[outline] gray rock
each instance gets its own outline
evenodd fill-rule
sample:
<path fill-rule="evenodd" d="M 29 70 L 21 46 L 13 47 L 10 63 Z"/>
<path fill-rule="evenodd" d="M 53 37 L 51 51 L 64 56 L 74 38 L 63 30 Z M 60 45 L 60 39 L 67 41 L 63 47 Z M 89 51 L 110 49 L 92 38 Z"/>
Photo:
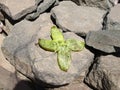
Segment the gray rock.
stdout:
<path fill-rule="evenodd" d="M 4 21 L 4 19 L 5 19 L 3 14 L 0 12 L 0 21 Z"/>
<path fill-rule="evenodd" d="M 2 47 L 1 47 L 4 54 L 7 59 L 8 57 L 8 61 L 13 65 L 20 71 L 23 73 L 31 73 L 31 69 L 30 64 L 29 66 L 30 61 L 29 57 L 26 52 L 27 52 L 27 47 L 30 42 L 32 42 L 32 37 L 33 39 L 38 31 L 39 31 L 40 27 L 41 18 L 37 19 L 36 21 L 32 22 L 25 20 L 22 21 L 14 25 L 12 31 L 11 29 L 10 33 L 3 42 L 3 43 Z M 47 17 L 44 17 L 42 21 L 45 21 L 43 20 Z M 21 56 L 18 55 L 21 53 Z M 28 74 L 31 75 L 33 74 Z M 26 34 L 27 33 L 29 34 Z"/>
<path fill-rule="evenodd" d="M 8 15 L 10 18 L 12 16 L 10 11 L 8 7 L 5 5 L 1 3 L 0 4 L 1 11 Z"/>
<path fill-rule="evenodd" d="M 33 90 L 33 85 L 31 81 L 26 79 L 22 80 L 24 79 L 20 79 L 18 80 L 17 76 L 16 78 L 16 74 L 14 71 L 13 73 L 0 66 L 0 73 L 1 71 L 0 78 L 0 90 Z"/>
<path fill-rule="evenodd" d="M 5 56 L 8 60 L 10 63 L 14 65 L 16 69 L 24 75 L 31 78 L 36 78 L 39 80 L 48 84 L 55 85 L 61 85 L 69 83 L 75 80 L 80 77 L 81 73 L 85 71 L 88 67 L 92 61 L 94 57 L 93 53 L 92 53 L 88 50 L 86 48 L 82 51 L 80 52 L 76 52 L 72 53 L 72 61 L 71 66 L 68 72 L 64 72 L 59 69 L 57 62 L 57 55 L 53 52 L 49 52 L 44 50 L 37 45 L 35 44 L 38 43 L 38 38 L 50 38 L 50 29 L 53 24 L 51 20 L 50 19 L 50 15 L 48 14 L 42 14 L 38 19 L 33 22 L 28 21 L 24 20 L 18 23 L 14 26 L 12 31 L 10 33 L 5 39 L 2 46 L 2 50 Z M 64 34 L 65 38 L 74 38 L 82 41 L 84 40 L 75 34 L 69 32 Z"/>
<path fill-rule="evenodd" d="M 0 3 L 0 7 L 3 13 L 4 11 L 5 15 L 6 13 L 8 17 L 13 20 L 18 20 L 25 17 L 26 15 L 33 12 L 37 9 L 37 5 L 33 5 L 35 4 L 32 2 L 35 2 L 30 0 L 24 1 L 22 1 L 18 2 L 20 1 L 15 1 L 9 2 L 9 0 L 6 0 L 2 3 Z M 16 4 L 17 7 L 15 7 Z M 27 6 L 26 4 L 27 2 Z"/>
<path fill-rule="evenodd" d="M 13 90 L 16 84 L 17 84 L 17 80 L 15 74 L 16 73 L 12 73 L 4 68 L 0 66 L 0 74 L 1 72 L 0 77 L 0 90 Z M 11 84 L 11 82 L 12 82 L 12 83 Z"/>
<path fill-rule="evenodd" d="M 84 35 L 90 31 L 96 31 L 100 29 L 102 29 L 103 16 L 106 12 L 97 8 L 93 7 L 90 7 L 78 6 L 74 3 L 70 1 L 62 1 L 58 6 L 54 7 L 51 11 L 53 17 L 56 21 L 56 24 L 65 31 L 71 31 L 76 33 L 80 33 L 80 34 Z"/>
<path fill-rule="evenodd" d="M 34 1 L 28 0 L 24 1 L 24 0 L 19 1 L 15 0 L 12 1 L 6 0 L 2 1 L 0 1 L 0 3 L 4 4 L 5 5 L 9 8 L 10 11 L 12 16 L 13 16 L 25 9 L 30 7 L 34 5 L 35 3 L 35 1 L 33 0 Z"/>
<path fill-rule="evenodd" d="M 109 14 L 108 13 L 107 18 L 106 29 L 111 30 L 120 30 L 120 11 L 119 13 L 120 8 L 120 4 L 116 5 L 115 7 L 111 8 L 111 10 Z"/>
<path fill-rule="evenodd" d="M 35 0 L 35 5 L 38 5 L 44 1 L 42 0 Z"/>
<path fill-rule="evenodd" d="M 50 90 L 93 90 L 90 88 L 82 82 L 81 83 L 81 79 L 80 81 L 78 80 L 76 81 L 71 83 L 71 84 L 57 88 L 51 89 L 47 89 Z"/>
<path fill-rule="evenodd" d="M 26 19 L 30 20 L 34 20 L 35 19 L 38 17 L 39 17 L 40 14 L 44 12 L 49 8 L 50 8 L 51 5 L 52 7 L 53 3 L 54 5 L 57 0 L 43 0 L 43 1 L 38 7 L 36 12 L 31 14 L 26 17 Z"/>
<path fill-rule="evenodd" d="M 105 56 L 101 56 L 100 59 L 101 60 L 99 60 L 95 63 L 94 64 L 91 71 L 90 70 L 85 80 L 85 82 L 89 84 L 91 86 L 95 88 L 95 90 L 120 90 L 120 58 L 118 55 L 117 57 L 112 55 L 109 55 Z"/>
<path fill-rule="evenodd" d="M 96 32 L 92 31 L 88 33 L 86 39 L 86 43 L 87 45 L 99 50 L 107 53 L 119 52 L 120 50 L 120 30 L 102 30 L 104 31 L 100 30 L 102 31 L 98 31 Z"/>
<path fill-rule="evenodd" d="M 68 71 L 66 72 L 60 70 L 58 66 L 56 58 L 57 58 L 57 55 L 56 54 L 52 52 L 48 52 L 38 47 L 40 53 L 39 54 L 37 57 L 35 57 L 36 55 L 37 54 L 32 51 L 35 50 L 35 48 L 31 48 L 34 46 L 31 46 L 29 50 L 32 49 L 33 49 L 33 50 L 29 51 L 33 53 L 32 56 L 34 56 L 34 62 L 35 60 L 33 67 L 34 65 L 33 69 L 33 73 L 34 72 L 36 77 L 45 82 L 52 85 L 63 85 L 69 83 L 70 83 L 76 79 L 79 78 L 81 73 L 85 71 L 93 59 L 94 55 L 89 51 L 86 49 L 82 50 L 84 51 L 78 52 L 73 52 L 72 55 L 72 60 L 71 65 Z M 63 35 L 67 38 L 72 38 L 77 39 L 82 41 L 84 40 L 73 33 L 68 32 Z M 43 34 L 41 35 L 45 35 L 40 37 L 38 38 L 44 38 L 50 35 L 46 34 L 45 30 L 44 29 L 39 32 Z"/>
<path fill-rule="evenodd" d="M 87 6 L 96 7 L 106 10 L 110 9 L 112 7 L 117 4 L 119 0 L 70 0 L 76 3 L 78 5 Z M 65 1 L 66 1 L 67 0 L 65 0 Z"/>
<path fill-rule="evenodd" d="M 3 54 L 1 48 L 0 51 L 0 67 L 2 67 L 8 71 L 12 73 L 16 72 L 15 71 L 15 68 L 7 61 Z M 1 43 L 2 45 L 4 38 L 5 40 L 5 35 L 4 34 L 0 34 L 0 49 L 1 47 Z M 1 74 L 2 74 L 2 73 L 1 72 Z"/>
<path fill-rule="evenodd" d="M 11 30 L 12 30 L 14 25 L 12 25 L 8 19 L 5 19 L 5 27 L 4 32 L 8 35 Z"/>
<path fill-rule="evenodd" d="M 37 7 L 36 5 L 34 6 L 32 6 L 20 12 L 13 16 L 11 16 L 13 20 L 19 20 L 23 18 L 28 15 L 28 14 L 33 12 L 36 11 Z"/>

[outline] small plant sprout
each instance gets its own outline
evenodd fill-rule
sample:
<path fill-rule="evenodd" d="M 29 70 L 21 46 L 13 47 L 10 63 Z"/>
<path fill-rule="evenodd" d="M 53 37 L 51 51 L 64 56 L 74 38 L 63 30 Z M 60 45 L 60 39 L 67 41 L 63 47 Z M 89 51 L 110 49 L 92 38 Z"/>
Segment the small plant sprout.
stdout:
<path fill-rule="evenodd" d="M 57 58 L 58 64 L 61 70 L 68 72 L 66 71 L 69 69 L 71 61 L 71 52 L 74 51 L 79 51 L 83 50 L 85 43 L 78 40 L 73 39 L 69 39 L 65 40 L 63 35 L 61 31 L 55 26 L 51 27 L 51 40 L 43 39 L 39 39 L 39 42 L 38 42 L 41 48 L 43 48 L 45 50 L 55 52 L 57 53 Z"/>

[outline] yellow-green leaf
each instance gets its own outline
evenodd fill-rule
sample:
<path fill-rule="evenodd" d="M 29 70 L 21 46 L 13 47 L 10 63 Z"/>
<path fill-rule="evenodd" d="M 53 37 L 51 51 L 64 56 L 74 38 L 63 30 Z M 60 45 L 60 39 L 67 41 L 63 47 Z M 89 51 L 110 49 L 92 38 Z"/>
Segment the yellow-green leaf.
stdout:
<path fill-rule="evenodd" d="M 58 57 L 57 55 L 58 59 L 58 64 L 61 70 L 66 71 L 69 69 L 71 61 L 71 54 L 69 50 L 63 47 L 61 47 L 61 48 L 58 52 Z"/>
<path fill-rule="evenodd" d="M 62 32 L 55 26 L 54 25 L 51 29 L 51 36 L 53 40 L 58 41 L 63 41 L 64 39 Z"/>
<path fill-rule="evenodd" d="M 41 47 L 46 50 L 51 51 L 55 51 L 57 48 L 57 44 L 56 46 L 57 43 L 52 40 L 41 39 L 40 38 L 38 42 Z"/>
<path fill-rule="evenodd" d="M 84 48 L 85 44 L 84 42 L 78 40 L 72 39 L 68 39 L 67 41 L 66 39 L 67 46 L 73 51 L 80 51 Z"/>

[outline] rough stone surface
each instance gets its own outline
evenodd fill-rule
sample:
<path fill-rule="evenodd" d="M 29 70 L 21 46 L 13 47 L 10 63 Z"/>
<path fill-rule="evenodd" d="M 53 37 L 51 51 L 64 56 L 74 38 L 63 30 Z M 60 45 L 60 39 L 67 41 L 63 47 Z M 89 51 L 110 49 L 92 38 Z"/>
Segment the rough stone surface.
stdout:
<path fill-rule="evenodd" d="M 14 87 L 17 82 L 17 80 L 14 73 L 15 71 L 14 67 L 7 61 L 3 55 L 2 51 L 1 50 L 0 48 L 0 90 L 13 90 Z M 0 34 L 0 47 L 1 49 L 1 45 L 5 37 L 3 34 Z M 9 84 L 9 88 L 8 86 Z"/>
<path fill-rule="evenodd" d="M 120 90 L 120 68 L 119 64 L 120 54 L 119 56 L 120 48 L 120 15 L 119 11 L 120 5 L 118 4 L 118 0 L 31 0 L 33 1 L 28 0 L 24 1 L 14 0 L 0 0 L 0 60 L 0 90 L 92 90 Z M 38 40 L 41 38 L 47 39 L 51 39 L 50 34 L 50 28 L 54 25 L 58 26 L 63 32 L 65 39 L 72 38 L 82 41 L 85 39 L 86 44 L 84 49 L 80 52 L 71 52 L 72 57 L 72 61 L 69 70 L 65 72 L 60 69 L 57 62 L 57 53 L 53 52 L 46 51 L 38 46 Z M 84 83 L 84 81 L 89 85 L 87 86 Z M 89 88 L 90 85 L 92 89 Z M 33 82 L 31 82 L 31 78 Z"/>
<path fill-rule="evenodd" d="M 24 18 L 26 17 L 26 19 L 33 20 L 39 17 L 40 14 L 44 12 L 48 9 L 54 4 L 55 4 L 55 5 L 59 3 L 59 1 L 57 0 L 34 0 L 36 1 L 32 0 L 33 1 L 29 0 L 24 1 L 14 0 L 13 2 L 9 2 L 9 0 L 4 0 L 6 1 L 0 1 L 0 7 L 3 13 L 5 13 L 9 18 L 9 20 L 14 20 L 12 21 L 16 20 L 14 21 L 19 21 Z M 18 7 L 13 7 L 16 6 Z"/>
<path fill-rule="evenodd" d="M 5 23 L 4 32 L 8 35 L 11 30 L 12 30 L 14 25 L 12 25 L 8 19 L 5 19 Z"/>
<path fill-rule="evenodd" d="M 16 72 L 14 66 L 9 63 L 5 58 L 3 55 L 2 51 L 1 50 L 0 48 L 0 90 L 25 90 L 23 89 L 28 90 L 32 90 L 32 87 L 27 82 L 31 83 L 30 80 L 29 80 L 24 76 L 23 78 L 23 75 L 18 72 Z M 2 32 L 0 35 L 0 47 L 1 49 L 1 45 L 5 37 L 5 34 L 4 36 Z"/>
<path fill-rule="evenodd" d="M 111 30 L 120 30 L 120 12 L 118 12 L 120 9 L 120 4 L 116 5 L 115 7 L 111 8 L 111 10 L 109 14 L 108 13 L 107 18 L 106 29 Z"/>
<path fill-rule="evenodd" d="M 26 19 L 33 20 L 37 18 L 37 16 L 38 18 L 40 14 L 44 12 L 49 8 L 50 8 L 51 5 L 52 7 L 53 3 L 54 5 L 57 0 L 44 0 L 38 7 L 36 12 L 31 14 L 26 17 Z"/>
<path fill-rule="evenodd" d="M 90 88 L 82 82 L 77 81 L 75 82 L 74 82 L 70 84 L 59 88 L 49 89 L 47 90 L 93 90 Z"/>
<path fill-rule="evenodd" d="M 93 90 L 90 88 L 86 85 L 85 86 L 85 82 L 84 84 L 83 81 L 85 76 L 85 72 L 83 72 L 79 78 L 71 83 L 64 86 L 51 88 L 45 88 L 48 90 Z M 36 88 L 40 90 L 41 87 L 37 86 L 39 87 Z M 41 90 L 43 90 L 42 88 Z"/>
<path fill-rule="evenodd" d="M 3 54 L 1 49 L 0 50 L 0 67 L 1 67 L 12 73 L 16 72 L 15 71 L 14 67 L 6 60 Z M 3 34 L 0 34 L 0 49 L 1 47 L 1 45 L 5 37 Z"/>
<path fill-rule="evenodd" d="M 120 52 L 120 30 L 102 30 L 104 31 L 100 30 L 102 31 L 93 32 L 93 31 L 88 33 L 86 39 L 86 43 L 87 45 L 99 50 L 107 53 Z"/>
<path fill-rule="evenodd" d="M 32 38 L 35 38 L 32 36 L 36 35 L 37 31 L 40 30 L 40 23 L 41 19 L 39 17 L 39 19 L 33 22 L 32 22 L 25 20 L 24 20 L 20 22 L 15 25 L 14 26 L 10 33 L 10 35 L 4 40 L 2 50 L 3 48 L 3 52 L 6 58 L 8 58 L 8 59 L 10 62 L 12 64 L 19 70 L 24 73 L 31 73 L 31 71 L 30 66 L 26 66 L 29 64 L 30 64 L 30 60 L 29 57 L 26 52 L 27 52 L 27 47 L 30 42 L 32 42 Z M 11 42 L 14 41 L 14 43 Z M 27 33 L 29 34 L 26 34 Z M 26 35 L 23 35 L 24 34 Z M 8 47 L 9 46 L 11 47 Z M 20 55 L 22 56 L 19 56 Z M 20 60 L 22 61 L 19 61 Z"/>
<path fill-rule="evenodd" d="M 23 18 L 28 14 L 31 13 L 37 9 L 37 5 L 34 5 L 35 2 L 32 0 L 32 1 L 28 0 L 24 2 L 25 1 L 20 2 L 22 1 L 19 2 L 18 0 L 14 0 L 14 2 L 10 2 L 7 0 L 8 1 L 4 0 L 6 1 L 0 3 L 0 7 L 3 14 L 4 13 L 7 17 L 7 19 L 12 20 L 19 20 Z M 32 7 L 31 5 L 32 3 Z M 29 1 L 29 4 L 28 2 Z M 27 6 L 26 4 L 27 3 Z M 23 5 L 20 5 L 21 4 Z M 15 7 L 16 6 L 18 7 Z"/>
<path fill-rule="evenodd" d="M 118 3 L 119 0 L 70 0 L 76 3 L 78 5 L 87 6 L 96 7 L 107 10 L 109 9 Z M 67 0 L 65 0 L 65 1 L 66 1 Z"/>
<path fill-rule="evenodd" d="M 94 7 L 90 7 L 78 6 L 74 3 L 70 1 L 61 1 L 59 5 L 53 8 L 51 12 L 52 12 L 52 15 L 55 20 L 56 20 L 56 24 L 65 31 L 71 31 L 76 33 L 80 33 L 84 35 L 85 34 L 89 32 L 90 31 L 96 31 L 100 29 L 102 29 L 103 16 L 105 13 L 105 11 L 99 9 Z"/>
<path fill-rule="evenodd" d="M 13 90 L 14 87 L 17 82 L 17 80 L 14 73 L 12 73 L 8 71 L 2 67 L 0 65 L 0 74 L 1 72 L 0 77 L 0 90 Z M 11 84 L 11 82 L 12 82 L 12 83 Z"/>
<path fill-rule="evenodd" d="M 5 19 L 3 14 L 0 12 L 0 21 L 4 21 L 4 19 Z"/>
<path fill-rule="evenodd" d="M 58 66 L 56 58 L 57 58 L 57 55 L 56 54 L 52 52 L 48 52 L 38 47 L 39 52 L 40 52 L 38 56 L 36 57 L 35 55 L 37 54 L 35 53 L 36 52 L 32 53 L 34 57 L 34 63 L 33 72 L 34 72 L 36 77 L 43 81 L 48 83 L 52 85 L 63 85 L 69 83 L 70 83 L 77 78 L 79 78 L 81 73 L 85 71 L 86 70 L 93 59 L 94 55 L 89 51 L 86 49 L 82 50 L 84 51 L 78 52 L 73 52 L 72 55 L 72 60 L 71 65 L 68 71 L 66 72 L 60 70 Z M 74 34 L 75 33 L 67 33 L 63 35 L 67 38 L 72 38 L 77 39 L 83 41 L 83 39 L 82 39 Z M 41 37 L 38 38 L 44 38 L 48 36 L 46 33 L 44 29 L 39 32 L 42 33 Z M 33 50 L 35 50 L 35 45 L 34 48 L 31 48 L 34 46 L 32 46 L 29 48 L 34 49 L 29 52 L 33 52 Z M 45 36 L 42 36 L 43 35 Z"/>
<path fill-rule="evenodd" d="M 29 6 L 33 6 L 35 3 L 35 1 L 33 0 L 27 0 L 23 1 L 25 0 L 19 0 L 21 1 L 17 0 L 10 1 L 8 0 L 2 0 L 4 1 L 0 1 L 0 3 L 2 3 L 8 7 L 11 12 L 11 13 L 13 16 L 25 9 L 31 7 Z M 13 6 L 14 6 L 14 7 L 13 8 Z"/>
<path fill-rule="evenodd" d="M 13 29 L 9 35 L 4 41 L 2 47 L 3 52 L 5 56 L 16 68 L 19 71 L 25 75 L 29 77 L 34 77 L 34 76 L 38 79 L 48 84 L 55 85 L 61 85 L 72 82 L 75 79 L 80 77 L 80 74 L 86 70 L 92 61 L 94 57 L 94 56 L 89 50 L 85 49 L 83 51 L 79 52 L 72 53 L 72 61 L 71 66 L 68 72 L 64 72 L 59 69 L 56 58 L 57 58 L 56 54 L 55 53 L 46 51 L 42 49 L 38 46 L 36 46 L 36 42 L 37 43 L 39 38 L 45 38 L 50 35 L 50 30 L 51 26 L 53 26 L 52 22 L 50 20 L 50 15 L 48 14 L 43 14 L 38 19 L 33 22 L 28 21 L 24 20 L 14 26 Z M 83 41 L 83 39 L 73 33 L 66 33 L 65 36 L 67 38 L 74 38 Z M 14 43 L 11 42 L 14 41 Z"/>
<path fill-rule="evenodd" d="M 101 56 L 100 59 L 101 60 L 99 60 L 95 63 L 94 64 L 91 71 L 90 70 L 85 80 L 85 82 L 89 84 L 91 86 L 95 88 L 95 90 L 120 90 L 120 58 L 118 54 L 118 56 L 108 55 L 106 56 Z"/>

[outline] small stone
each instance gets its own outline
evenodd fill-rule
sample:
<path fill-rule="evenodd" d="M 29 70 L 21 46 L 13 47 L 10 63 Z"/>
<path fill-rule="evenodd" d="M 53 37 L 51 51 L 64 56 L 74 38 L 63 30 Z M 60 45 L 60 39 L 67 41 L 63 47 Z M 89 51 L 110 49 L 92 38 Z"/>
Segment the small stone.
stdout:
<path fill-rule="evenodd" d="M 40 14 L 44 12 L 56 2 L 56 0 L 43 0 L 43 2 L 39 5 L 38 6 L 36 12 L 31 14 L 27 15 L 26 19 L 31 20 L 33 20 L 39 17 Z M 37 0 L 37 2 L 38 2 L 38 1 Z"/>
<path fill-rule="evenodd" d="M 119 13 L 120 8 L 120 4 L 117 4 L 115 7 L 111 8 L 111 10 L 107 17 L 106 29 L 109 30 L 120 30 L 120 11 Z"/>
<path fill-rule="evenodd" d="M 91 69 L 89 73 L 88 72 L 86 79 L 85 77 L 85 82 L 89 84 L 88 85 L 92 86 L 93 87 L 97 90 L 120 90 L 120 59 L 119 55 L 117 56 L 112 55 L 108 55 L 106 56 L 101 56 L 99 60 L 95 63 L 94 64 L 92 67 L 92 71 Z"/>
<path fill-rule="evenodd" d="M 33 6 L 35 3 L 35 1 L 33 0 L 19 0 L 21 1 L 17 0 L 8 1 L 10 0 L 4 0 L 3 4 L 7 6 L 9 9 L 12 15 L 13 16 L 25 9 L 31 7 L 29 6 Z"/>
<path fill-rule="evenodd" d="M 92 31 L 87 34 L 86 41 L 86 45 L 90 46 L 96 49 L 107 53 L 120 52 L 120 30 L 102 30 L 104 31 L 100 30 L 102 31 L 95 31 L 97 32 Z"/>

